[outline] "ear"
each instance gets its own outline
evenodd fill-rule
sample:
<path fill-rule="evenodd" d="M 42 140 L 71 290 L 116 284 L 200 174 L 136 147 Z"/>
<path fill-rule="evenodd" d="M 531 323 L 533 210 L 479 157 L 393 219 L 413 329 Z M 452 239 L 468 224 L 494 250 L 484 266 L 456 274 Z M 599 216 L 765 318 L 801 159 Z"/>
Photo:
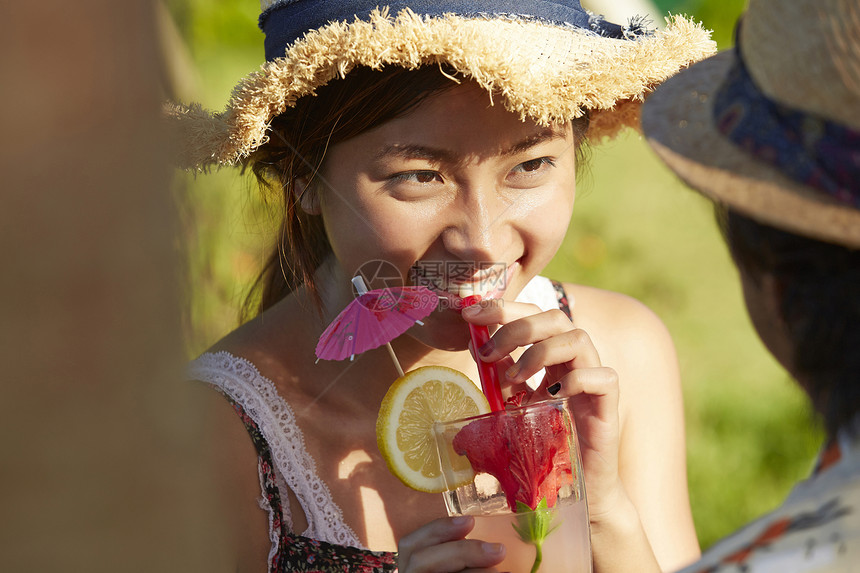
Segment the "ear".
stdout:
<path fill-rule="evenodd" d="M 304 212 L 310 215 L 320 215 L 321 211 L 319 194 L 315 186 L 311 185 L 308 177 L 297 177 L 293 183 L 293 192 L 300 206 Z"/>

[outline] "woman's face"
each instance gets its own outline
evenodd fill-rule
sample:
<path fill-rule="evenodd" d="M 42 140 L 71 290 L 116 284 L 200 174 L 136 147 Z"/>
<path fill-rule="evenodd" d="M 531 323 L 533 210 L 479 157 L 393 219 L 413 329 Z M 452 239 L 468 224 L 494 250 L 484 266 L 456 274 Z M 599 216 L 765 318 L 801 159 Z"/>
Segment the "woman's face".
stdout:
<path fill-rule="evenodd" d="M 350 278 L 361 271 L 371 288 L 382 288 L 401 278 L 403 284 L 424 284 L 441 297 L 438 311 L 426 319 L 424 327 L 411 329 L 409 335 L 432 347 L 451 350 L 465 348 L 469 333 L 454 307 L 468 294 L 512 301 L 528 281 L 546 266 L 563 241 L 572 212 L 575 194 L 575 146 L 571 125 L 542 127 L 530 121 L 523 122 L 499 104 L 491 105 L 489 94 L 469 81 L 426 99 L 410 113 L 329 148 L 321 173 L 318 209 L 323 216 L 335 259 L 335 285 L 327 284 L 326 289 L 342 289 L 343 301 L 351 296 Z M 383 276 L 374 276 L 379 268 Z"/>

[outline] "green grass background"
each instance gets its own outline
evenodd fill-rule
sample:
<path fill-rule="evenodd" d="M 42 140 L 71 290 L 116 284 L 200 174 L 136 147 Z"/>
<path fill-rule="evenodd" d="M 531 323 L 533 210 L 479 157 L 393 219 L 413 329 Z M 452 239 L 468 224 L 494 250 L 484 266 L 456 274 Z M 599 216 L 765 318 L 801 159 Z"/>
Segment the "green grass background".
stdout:
<path fill-rule="evenodd" d="M 673 335 L 678 351 L 685 392 L 690 493 L 696 526 L 703 548 L 779 503 L 794 482 L 808 473 L 821 438 L 820 430 L 809 431 L 811 416 L 802 395 L 759 342 L 744 311 L 737 275 L 715 226 L 709 203 L 685 187 L 657 161 L 640 136 L 630 133 L 611 143 L 592 149 L 590 170 L 578 183 L 577 205 L 566 242 L 545 273 L 554 278 L 594 285 L 626 293 L 645 302 L 663 318 Z M 237 325 L 239 305 L 264 256 L 273 226 L 250 178 L 231 168 L 204 175 L 176 174 L 176 187 L 188 254 L 187 325 L 188 354 L 196 354 Z M 257 29 L 258 2 L 221 0 L 171 0 L 166 2 L 187 51 L 173 47 L 175 60 L 189 56 L 181 72 L 183 86 L 176 96 L 201 102 L 210 109 L 222 109 L 234 84 L 262 61 L 262 35 Z M 731 45 L 734 24 L 744 5 L 742 0 L 656 1 L 661 10 L 692 14 L 713 30 L 721 49 Z"/>

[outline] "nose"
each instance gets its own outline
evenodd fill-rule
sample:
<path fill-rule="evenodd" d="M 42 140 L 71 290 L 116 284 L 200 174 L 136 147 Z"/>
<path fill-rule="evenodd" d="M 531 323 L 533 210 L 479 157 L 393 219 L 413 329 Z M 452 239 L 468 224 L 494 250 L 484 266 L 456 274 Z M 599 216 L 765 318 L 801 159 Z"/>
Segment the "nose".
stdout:
<path fill-rule="evenodd" d="M 508 215 L 510 206 L 503 200 L 492 186 L 478 187 L 461 188 L 458 199 L 451 204 L 452 214 L 452 222 L 445 230 L 442 237 L 445 248 L 451 253 L 461 260 L 487 263 L 494 262 L 507 252 L 512 232 Z"/>

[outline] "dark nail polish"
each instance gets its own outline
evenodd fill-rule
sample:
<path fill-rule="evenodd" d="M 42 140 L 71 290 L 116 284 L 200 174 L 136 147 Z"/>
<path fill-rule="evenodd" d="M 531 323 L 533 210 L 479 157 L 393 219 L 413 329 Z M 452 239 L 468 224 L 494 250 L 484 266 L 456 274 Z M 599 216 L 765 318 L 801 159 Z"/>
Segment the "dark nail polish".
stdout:
<path fill-rule="evenodd" d="M 553 384 L 547 388 L 547 392 L 551 395 L 555 395 L 559 392 L 561 388 L 561 383 L 559 382 L 555 382 L 557 383 Z"/>
<path fill-rule="evenodd" d="M 519 364 L 515 363 L 508 368 L 505 373 L 506 378 L 510 380 L 515 381 L 517 377 L 521 370 L 521 366 Z"/>
<path fill-rule="evenodd" d="M 495 345 L 494 341 L 490 338 L 479 350 L 479 354 L 482 356 L 488 356 L 494 351 Z"/>

